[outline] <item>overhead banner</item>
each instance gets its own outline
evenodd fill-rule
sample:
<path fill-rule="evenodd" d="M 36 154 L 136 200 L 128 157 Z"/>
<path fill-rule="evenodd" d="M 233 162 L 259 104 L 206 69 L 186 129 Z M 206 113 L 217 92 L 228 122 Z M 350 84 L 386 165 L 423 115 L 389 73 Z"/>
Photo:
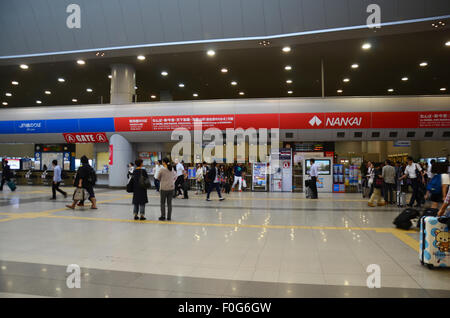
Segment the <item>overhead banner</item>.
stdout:
<path fill-rule="evenodd" d="M 105 133 L 64 133 L 63 135 L 67 143 L 107 143 L 109 142 L 107 137 Z"/>
<path fill-rule="evenodd" d="M 223 130 L 230 128 L 235 128 L 235 115 L 196 115 L 192 116 L 188 115 L 182 116 L 156 116 L 152 117 L 152 131 L 169 131 L 174 130 L 178 128 L 184 128 L 188 130 L 193 130 L 195 121 L 201 121 L 203 131 L 204 130 L 210 128 L 217 128 Z"/>
<path fill-rule="evenodd" d="M 124 132 L 135 131 L 151 131 L 152 129 L 151 121 L 151 117 L 123 117 L 119 118 L 115 118 L 115 130 L 118 131 Z"/>

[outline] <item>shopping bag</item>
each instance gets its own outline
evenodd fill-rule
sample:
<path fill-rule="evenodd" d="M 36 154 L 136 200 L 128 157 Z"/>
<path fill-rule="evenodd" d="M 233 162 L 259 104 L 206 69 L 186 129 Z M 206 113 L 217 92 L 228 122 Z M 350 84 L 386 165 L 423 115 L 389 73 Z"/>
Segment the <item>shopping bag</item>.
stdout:
<path fill-rule="evenodd" d="M 85 193 L 83 188 L 76 188 L 73 195 L 73 200 L 76 201 L 84 201 L 85 199 Z"/>

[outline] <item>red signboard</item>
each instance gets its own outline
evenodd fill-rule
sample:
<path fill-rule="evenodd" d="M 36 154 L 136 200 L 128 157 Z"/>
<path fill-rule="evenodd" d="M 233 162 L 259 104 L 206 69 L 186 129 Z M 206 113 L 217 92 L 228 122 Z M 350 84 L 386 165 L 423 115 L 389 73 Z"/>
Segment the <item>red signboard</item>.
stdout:
<path fill-rule="evenodd" d="M 217 128 L 223 130 L 227 128 L 234 128 L 234 115 L 198 115 L 190 116 L 187 115 L 183 116 L 156 116 L 152 117 L 152 131 L 170 131 L 179 128 L 185 128 L 189 130 L 193 130 L 195 121 L 199 122 L 201 121 L 203 131 L 204 130 L 210 128 Z"/>
<path fill-rule="evenodd" d="M 418 112 L 373 112 L 372 115 L 372 128 L 378 128 L 382 129 L 393 128 L 417 128 L 418 122 Z"/>
<path fill-rule="evenodd" d="M 445 128 L 450 127 L 450 112 L 446 112 L 442 111 L 440 112 L 422 112 L 418 114 L 418 124 L 419 128 Z"/>
<path fill-rule="evenodd" d="M 111 143 L 109 146 L 109 165 L 113 165 L 113 146 Z"/>
<path fill-rule="evenodd" d="M 133 131 L 150 131 L 152 130 L 151 121 L 151 117 L 122 117 L 118 118 L 115 118 L 115 130 L 118 131 L 126 132 Z"/>
<path fill-rule="evenodd" d="M 240 128 L 244 129 L 253 128 L 257 129 L 264 128 L 270 129 L 271 128 L 279 128 L 280 123 L 279 122 L 280 114 L 237 114 L 236 116 L 235 129 Z"/>
<path fill-rule="evenodd" d="M 286 113 L 284 114 L 280 114 L 280 129 L 358 129 L 370 128 L 371 124 L 371 113 L 318 113 L 296 114 L 290 114 Z"/>
<path fill-rule="evenodd" d="M 108 143 L 108 139 L 105 133 L 64 133 L 63 135 L 67 143 Z"/>

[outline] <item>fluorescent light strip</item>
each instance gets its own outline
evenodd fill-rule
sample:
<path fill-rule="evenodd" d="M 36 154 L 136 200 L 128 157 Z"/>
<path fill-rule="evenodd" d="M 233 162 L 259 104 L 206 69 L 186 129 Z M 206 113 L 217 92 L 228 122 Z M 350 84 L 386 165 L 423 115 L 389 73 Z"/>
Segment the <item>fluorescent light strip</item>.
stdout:
<path fill-rule="evenodd" d="M 34 57 L 54 55 L 59 55 L 79 53 L 88 53 L 92 52 L 112 50 L 131 49 L 152 47 L 171 46 L 178 45 L 211 43 L 224 42 L 242 41 L 265 40 L 298 36 L 317 34 L 331 32 L 366 29 L 368 25 L 359 25 L 357 26 L 343 27 L 300 32 L 291 33 L 267 36 L 241 37 L 235 38 L 211 39 L 207 40 L 180 41 L 174 42 L 160 43 L 125 46 L 118 46 L 101 48 L 78 50 L 73 50 L 61 52 L 52 52 L 31 54 L 4 56 L 0 56 L 0 59 L 6 59 L 19 58 Z M 426 18 L 415 19 L 382 23 L 381 26 L 390 26 L 438 20 L 450 19 L 450 15 L 444 15 L 446 16 L 441 16 Z"/>

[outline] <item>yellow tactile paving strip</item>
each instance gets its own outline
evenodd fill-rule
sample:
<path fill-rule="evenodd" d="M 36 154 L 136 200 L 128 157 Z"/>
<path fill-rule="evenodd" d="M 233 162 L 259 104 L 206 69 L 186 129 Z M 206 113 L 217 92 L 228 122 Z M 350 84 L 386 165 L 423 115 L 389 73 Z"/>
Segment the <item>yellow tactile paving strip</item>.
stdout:
<path fill-rule="evenodd" d="M 71 209 L 65 208 L 54 209 L 38 212 L 10 213 L 2 212 L 0 215 L 9 217 L 0 220 L 0 223 L 14 220 L 38 218 L 54 218 L 76 220 L 115 222 L 134 223 L 191 226 L 214 227 L 245 228 L 268 229 L 294 229 L 317 230 L 341 230 L 364 231 L 374 231 L 378 233 L 390 233 L 407 245 L 419 253 L 419 242 L 407 234 L 416 233 L 416 231 L 405 231 L 392 228 L 348 227 L 316 226 L 286 225 L 250 224 L 203 223 L 201 222 L 168 222 L 148 220 L 142 221 L 138 221 L 127 219 L 120 219 L 82 216 L 74 216 L 54 215 L 53 213 L 69 210 Z M 131 194 L 123 195 L 101 193 L 97 196 L 113 196 L 116 198 L 106 200 L 98 201 L 98 204 L 117 201 L 131 198 Z M 256 198 L 259 200 L 286 200 L 287 198 Z M 365 200 L 335 200 L 327 201 L 340 201 L 344 202 L 363 201 Z M 42 191 L 31 191 L 25 193 L 46 193 Z M 240 200 L 254 200 L 254 198 L 237 198 Z M 288 198 L 290 200 L 299 201 L 308 199 L 296 199 Z M 148 196 L 157 198 L 160 196 Z M 194 199 L 205 199 L 201 197 Z"/>

